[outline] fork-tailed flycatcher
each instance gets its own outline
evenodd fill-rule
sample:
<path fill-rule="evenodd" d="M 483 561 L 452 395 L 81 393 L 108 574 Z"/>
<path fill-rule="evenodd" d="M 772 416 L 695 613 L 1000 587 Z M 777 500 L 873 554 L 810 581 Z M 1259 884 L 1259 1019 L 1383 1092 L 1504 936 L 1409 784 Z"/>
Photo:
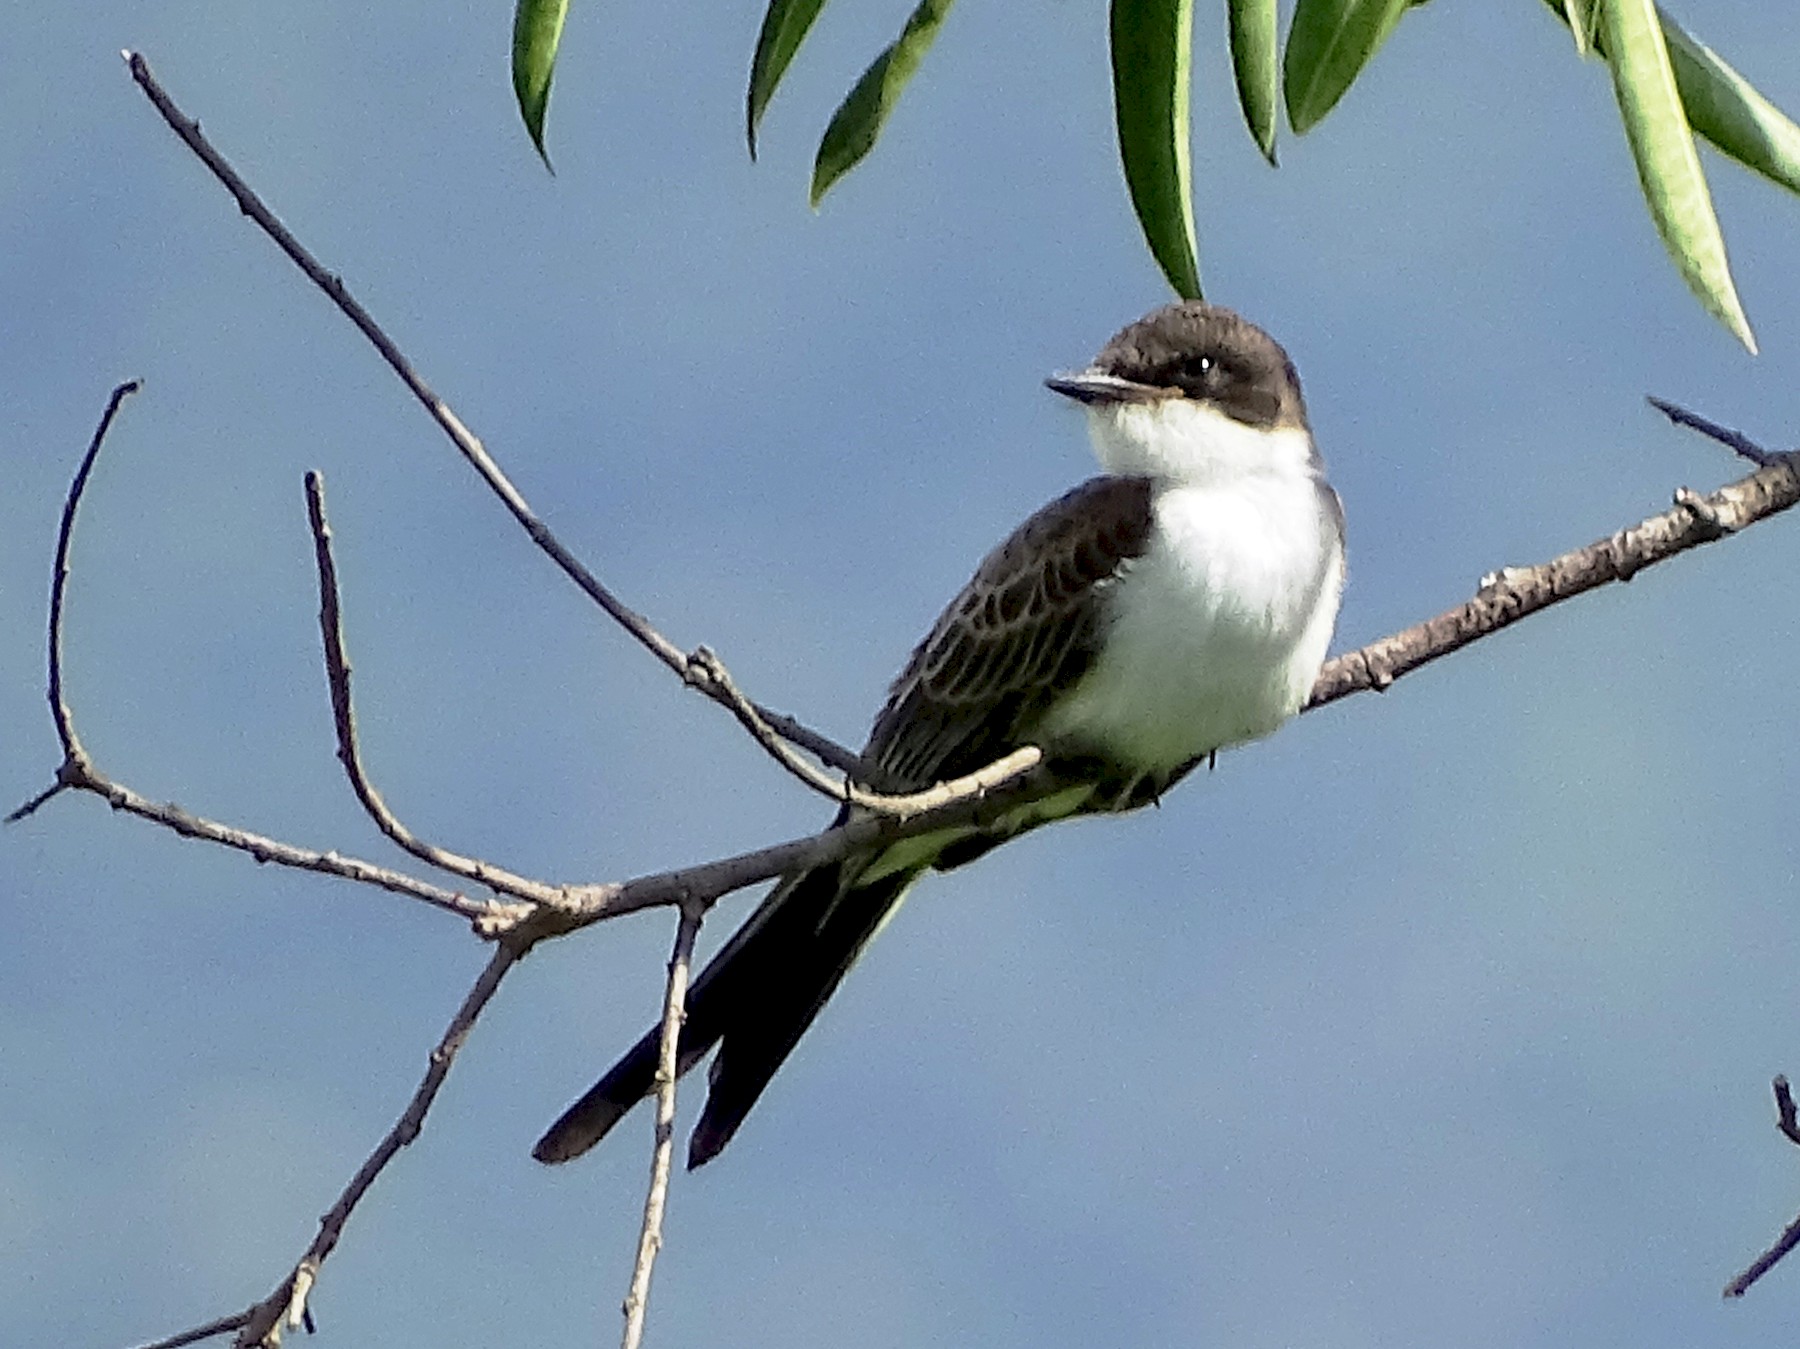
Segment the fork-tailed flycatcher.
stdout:
<path fill-rule="evenodd" d="M 925 835 L 786 876 L 693 982 L 677 1049 L 680 1073 L 714 1051 L 705 1106 L 690 1141 L 688 1167 L 704 1164 L 724 1147 L 848 970 L 923 871 L 957 866 L 1030 827 L 1075 814 L 1122 811 L 1149 803 L 1215 751 L 1268 735 L 1302 707 L 1322 665 L 1337 613 L 1344 573 L 1343 514 L 1312 440 L 1297 373 L 1283 349 L 1259 328 L 1226 309 L 1192 301 L 1161 308 L 1116 334 L 1087 369 L 1050 378 L 1047 387 L 1083 404 L 1103 472 L 1039 510 L 988 555 L 897 677 L 863 752 L 890 790 L 915 790 L 969 773 L 1023 745 L 1036 745 L 1066 787 L 991 825 Z M 660 1040 L 654 1026 L 535 1146 L 539 1161 L 564 1162 L 592 1148 L 652 1087 Z"/>

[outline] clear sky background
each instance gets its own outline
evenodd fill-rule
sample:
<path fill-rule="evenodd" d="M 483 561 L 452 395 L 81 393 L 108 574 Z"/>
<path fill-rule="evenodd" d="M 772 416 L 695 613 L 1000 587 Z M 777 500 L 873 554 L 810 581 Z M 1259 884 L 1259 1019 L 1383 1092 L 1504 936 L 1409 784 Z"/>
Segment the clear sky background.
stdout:
<path fill-rule="evenodd" d="M 299 842 L 389 860 L 333 763 L 300 479 L 323 469 L 338 536 L 368 761 L 393 806 L 427 837 L 550 879 L 619 878 L 796 835 L 830 813 L 589 607 L 513 527 L 357 335 L 244 220 L 130 84 L 116 51 L 134 46 L 278 211 L 379 316 L 567 542 L 681 644 L 711 643 L 756 696 L 857 740 L 904 655 L 985 550 L 1037 505 L 1094 471 L 1077 414 L 1040 386 L 1167 294 L 1131 223 L 1112 144 L 1103 6 L 1062 1 L 959 6 L 873 158 L 812 215 L 804 195 L 814 144 L 839 97 L 903 20 L 906 3 L 832 6 L 768 114 L 762 163 L 745 160 L 740 99 L 760 6 L 576 5 L 552 104 L 550 178 L 515 121 L 505 6 L 215 5 L 16 6 L 0 49 L 0 791 L 9 806 L 47 783 L 57 751 L 42 699 L 42 622 L 57 509 L 110 386 L 142 375 L 85 506 L 68 630 L 70 693 L 99 764 L 148 795 Z M 1730 1306 L 1717 1291 L 1794 1214 L 1800 1158 L 1773 1130 L 1768 1078 L 1800 1069 L 1793 703 L 1800 520 L 1783 519 L 1553 613 L 1222 760 L 1152 813 L 1049 830 L 919 889 L 715 1166 L 677 1183 L 654 1293 L 652 1343 L 735 1346 L 1752 1346 L 1800 1326 L 1800 1264 Z M 1800 202 L 1706 157 L 1761 359 L 1750 360 L 1688 296 L 1647 221 L 1601 67 L 1581 64 L 1541 4 L 1440 4 L 1414 12 L 1332 118 L 1268 170 L 1230 103 L 1218 5 L 1199 6 L 1194 149 L 1204 279 L 1291 348 L 1351 527 L 1340 650 L 1464 600 L 1485 572 L 1577 547 L 1742 470 L 1644 405 L 1654 391 L 1786 446 L 1800 431 Z M 260 1299 L 405 1100 L 485 952 L 453 919 L 380 893 L 256 865 L 68 797 L 0 837 L 0 1344 L 114 1347 L 162 1335 Z M 357 1213 L 316 1294 L 321 1346 L 605 1343 L 614 1338 L 649 1158 L 647 1116 L 574 1167 L 537 1167 L 531 1141 L 653 1015 L 673 920 L 656 913 L 561 941 L 518 970 L 462 1055 L 423 1134 Z M 1677 13 L 1788 110 L 1800 109 L 1800 31 L 1761 0 L 1677 0 Z M 752 901 L 739 896 L 706 929 L 715 944 Z"/>

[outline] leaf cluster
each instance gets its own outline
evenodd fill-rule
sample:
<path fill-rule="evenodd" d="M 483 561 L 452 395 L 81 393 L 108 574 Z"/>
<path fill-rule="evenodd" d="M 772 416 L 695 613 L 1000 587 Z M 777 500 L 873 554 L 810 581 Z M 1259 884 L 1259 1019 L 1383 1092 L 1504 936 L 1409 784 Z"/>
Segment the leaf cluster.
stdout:
<path fill-rule="evenodd" d="M 1571 31 L 1576 52 L 1606 65 L 1650 215 L 1669 253 L 1696 296 L 1753 353 L 1756 342 L 1736 290 L 1696 143 L 1696 135 L 1761 176 L 1800 193 L 1800 128 L 1714 52 L 1690 35 L 1652 0 L 1544 0 Z M 1174 291 L 1192 299 L 1201 295 L 1193 200 L 1189 95 L 1192 78 L 1193 0 L 1110 0 L 1109 38 L 1120 165 L 1148 248 Z M 1312 130 L 1339 103 L 1406 14 L 1425 0 L 1296 0 L 1283 44 L 1276 0 L 1225 0 L 1227 41 L 1238 100 L 1249 134 L 1271 166 L 1275 165 L 1279 106 L 1296 136 Z M 950 14 L 954 0 L 919 0 L 899 35 L 875 57 L 839 105 L 819 141 L 809 193 L 812 206 L 868 155 Z M 545 115 L 569 0 L 516 0 L 512 65 L 515 90 L 528 133 L 543 156 Z M 769 0 L 751 62 L 744 129 L 752 159 L 767 106 L 824 8 L 825 0 Z"/>

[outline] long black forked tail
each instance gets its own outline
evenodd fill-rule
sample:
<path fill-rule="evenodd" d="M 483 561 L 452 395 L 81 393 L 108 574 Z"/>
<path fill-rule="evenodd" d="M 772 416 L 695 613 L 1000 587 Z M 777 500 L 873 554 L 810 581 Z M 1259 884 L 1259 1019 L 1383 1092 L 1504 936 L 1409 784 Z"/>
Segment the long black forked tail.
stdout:
<path fill-rule="evenodd" d="M 830 865 L 782 882 L 694 980 L 678 1045 L 678 1074 L 685 1074 L 717 1044 L 706 1104 L 690 1141 L 688 1167 L 699 1167 L 723 1149 L 774 1075 L 867 944 L 899 904 L 917 872 L 900 872 L 845 889 L 842 865 Z M 533 1157 L 548 1164 L 571 1160 L 598 1143 L 637 1102 L 653 1091 L 661 1028 L 653 1026 L 596 1084 L 552 1125 L 535 1146 Z"/>

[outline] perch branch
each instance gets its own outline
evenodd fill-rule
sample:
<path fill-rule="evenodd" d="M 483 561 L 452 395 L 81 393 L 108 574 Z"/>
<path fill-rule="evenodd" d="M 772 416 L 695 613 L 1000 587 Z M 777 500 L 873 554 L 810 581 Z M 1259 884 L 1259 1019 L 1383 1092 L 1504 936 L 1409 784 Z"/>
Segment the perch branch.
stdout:
<path fill-rule="evenodd" d="M 791 871 L 828 864 L 869 848 L 940 830 L 983 825 L 1068 783 L 1040 765 L 1036 747 L 1026 747 L 976 772 L 919 794 L 917 799 L 934 798 L 930 805 L 909 816 L 865 815 L 786 842 L 682 868 L 647 874 L 622 881 L 570 888 L 571 904 L 555 909 L 543 907 L 517 925 L 536 941 L 648 908 L 697 903 L 707 908 L 725 895 Z"/>
<path fill-rule="evenodd" d="M 96 774 L 84 760 L 66 763 L 58 778 L 100 793 L 115 805 L 188 835 L 226 844 L 265 860 L 359 879 L 422 898 L 477 920 L 478 930 L 491 939 L 524 924 L 534 930 L 533 940 L 638 909 L 693 900 L 709 904 L 722 895 L 797 867 L 838 860 L 857 847 L 977 821 L 984 813 L 1026 800 L 1050 785 L 1032 769 L 1038 751 L 1029 747 L 962 779 L 908 797 L 888 799 L 906 808 L 888 818 L 863 815 L 817 834 L 695 866 L 599 885 L 551 887 L 527 895 L 541 904 L 537 911 L 470 899 L 361 862 L 304 850 L 193 817 L 178 808 L 157 806 Z M 1536 567 L 1505 570 L 1488 579 L 1476 596 L 1462 606 L 1331 661 L 1320 674 L 1307 710 L 1368 689 L 1382 689 L 1409 672 L 1544 608 L 1610 581 L 1622 580 L 1681 551 L 1724 537 L 1800 501 L 1800 481 L 1791 456 L 1771 455 L 1767 466 L 1707 497 L 1681 491 L 1677 508 Z M 66 555 L 53 592 L 53 611 L 60 617 Z M 52 652 L 59 649 L 59 633 L 52 632 Z"/>
<path fill-rule="evenodd" d="M 389 336 L 348 290 L 341 277 L 327 271 L 283 224 L 204 136 L 197 122 L 185 115 L 154 77 L 141 53 L 123 52 L 131 75 L 167 124 L 230 193 L 238 205 L 362 333 L 531 539 L 584 593 L 646 649 L 687 684 L 729 709 L 733 701 L 710 676 L 711 665 L 686 654 L 610 591 L 556 538 L 461 419 L 425 382 Z M 752 703 L 758 717 L 773 731 L 854 778 L 865 776 L 860 755 L 782 715 Z M 796 774 L 808 786 L 841 800 L 842 790 L 822 786 L 812 774 Z M 791 758 L 777 754 L 777 761 L 793 772 Z"/>
<path fill-rule="evenodd" d="M 642 1339 L 652 1271 L 662 1244 L 662 1228 L 671 1172 L 678 1072 L 677 1063 L 680 1030 L 686 1015 L 685 1004 L 693 951 L 705 911 L 701 905 L 683 904 L 669 968 L 662 1015 L 655 1084 L 656 1106 L 652 1163 L 634 1268 L 622 1310 L 625 1320 L 621 1349 L 638 1349 Z"/>
<path fill-rule="evenodd" d="M 1706 496 L 1678 489 L 1674 508 L 1532 568 L 1505 568 L 1486 579 L 1474 597 L 1459 607 L 1329 661 L 1317 679 L 1305 711 L 1312 711 L 1355 693 L 1384 689 L 1410 672 L 1507 627 L 1532 614 L 1613 581 L 1623 581 L 1684 551 L 1728 536 L 1800 503 L 1800 475 L 1793 455 L 1769 453 L 1738 436 L 1749 451 L 1727 440 L 1745 458 L 1767 460 L 1751 474 Z M 679 871 L 643 877 L 597 890 L 597 909 L 583 909 L 570 925 L 577 926 L 642 907 L 679 903 L 690 895 L 715 896 L 751 882 L 737 878 L 742 871 L 755 871 L 758 879 L 798 866 L 831 861 L 877 837 L 900 837 L 979 819 L 983 810 L 1002 809 L 1045 787 L 1028 776 L 985 799 L 956 797 L 952 804 L 896 824 L 869 818 L 857 819 L 808 839 Z M 772 871 L 763 869 L 778 857 L 786 862 Z M 1712 425 L 1694 416 L 1685 425 Z"/>
<path fill-rule="evenodd" d="M 1613 582 L 1629 581 L 1639 572 L 1703 544 L 1713 542 L 1794 506 L 1800 499 L 1800 475 L 1794 455 L 1767 452 L 1740 435 L 1659 401 L 1656 405 L 1681 424 L 1706 431 L 1761 467 L 1749 475 L 1706 496 L 1677 488 L 1674 508 L 1535 567 L 1502 569 L 1485 578 L 1473 599 L 1436 617 L 1330 661 L 1321 672 L 1305 710 L 1310 711 L 1356 692 L 1385 689 L 1400 677 L 1552 605 Z"/>

